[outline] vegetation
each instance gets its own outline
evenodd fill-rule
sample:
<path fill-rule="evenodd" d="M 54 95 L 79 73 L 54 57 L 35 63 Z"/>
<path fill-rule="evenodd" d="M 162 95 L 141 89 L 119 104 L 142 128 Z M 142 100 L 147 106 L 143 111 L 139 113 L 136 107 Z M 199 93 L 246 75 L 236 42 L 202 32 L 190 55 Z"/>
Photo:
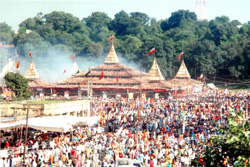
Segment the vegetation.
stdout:
<path fill-rule="evenodd" d="M 12 88 L 11 89 L 15 94 L 17 100 L 22 100 L 29 99 L 31 97 L 32 93 L 29 89 L 28 82 L 28 80 L 18 73 L 16 73 L 8 72 L 4 77 L 5 83 L 8 88 Z"/>
<path fill-rule="evenodd" d="M 51 48 L 58 48 L 65 51 L 76 53 L 77 56 L 98 58 L 109 51 L 109 44 L 108 40 L 112 33 L 115 36 L 114 41 L 117 52 L 128 60 L 138 64 L 148 70 L 152 64 L 154 53 L 145 57 L 145 55 L 151 48 L 156 47 L 155 55 L 157 59 L 164 76 L 168 79 L 174 76 L 180 64 L 177 60 L 179 54 L 183 51 L 186 64 L 192 77 L 198 77 L 201 73 L 208 77 L 215 76 L 226 78 L 246 80 L 249 76 L 250 72 L 250 67 L 248 63 L 250 59 L 250 24 L 242 24 L 236 20 L 231 21 L 228 17 L 224 16 L 218 17 L 210 21 L 197 21 L 197 17 L 194 12 L 186 10 L 180 10 L 173 12 L 169 18 L 157 21 L 155 18 L 151 18 L 144 13 L 137 12 L 127 13 L 124 11 L 117 12 L 112 20 L 106 13 L 100 12 L 95 12 L 82 20 L 68 13 L 57 11 L 46 14 L 38 13 L 34 18 L 28 18 L 20 23 L 18 33 L 16 36 L 6 23 L 2 23 L 1 34 L 1 40 L 15 44 L 18 48 L 18 55 L 28 56 L 29 49 L 35 50 L 34 56 L 41 57 L 49 53 Z M 32 30 L 29 34 L 26 30 Z"/>
<path fill-rule="evenodd" d="M 245 119 L 245 115 L 240 112 L 241 113 L 236 113 L 232 112 L 230 117 L 228 118 L 229 122 L 229 128 L 222 128 L 220 129 L 221 135 L 219 135 L 215 137 L 211 140 L 211 145 L 207 148 L 204 159 L 207 166 L 222 166 L 223 160 L 224 162 L 226 157 L 228 159 L 227 160 L 230 165 L 237 166 L 249 166 L 250 164 L 250 130 L 250 121 L 246 121 Z"/>

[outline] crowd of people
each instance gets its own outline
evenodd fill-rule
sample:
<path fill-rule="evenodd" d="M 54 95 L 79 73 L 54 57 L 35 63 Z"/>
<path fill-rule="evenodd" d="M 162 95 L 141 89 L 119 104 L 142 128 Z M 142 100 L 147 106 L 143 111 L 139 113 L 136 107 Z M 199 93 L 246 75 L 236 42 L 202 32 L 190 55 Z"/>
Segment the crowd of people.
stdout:
<path fill-rule="evenodd" d="M 152 98 L 143 99 L 107 98 L 93 98 L 91 105 L 91 115 L 100 117 L 99 123 L 92 127 L 76 127 L 67 133 L 49 132 L 33 133 L 29 129 L 29 137 L 26 144 L 27 148 L 27 153 L 25 159 L 26 163 L 35 167 L 60 166 L 58 167 L 68 166 L 91 167 L 89 166 L 111 167 L 115 167 L 117 159 L 124 158 L 141 161 L 147 167 L 186 167 L 196 165 L 192 162 L 198 162 L 200 166 L 204 166 L 204 153 L 206 149 L 211 143 L 211 139 L 216 135 L 220 135 L 219 126 L 227 127 L 228 123 L 227 118 L 231 112 L 247 111 L 249 96 L 249 92 L 243 92 L 232 94 L 228 92 L 216 91 L 197 96 L 185 96 L 177 98 L 160 98 L 156 99 Z M 12 138 L 2 141 L 4 149 L 8 155 L 7 157 L 1 157 L 0 166 L 13 166 L 21 162 L 24 152 L 24 143 L 20 136 L 21 130 L 12 130 Z M 229 163 L 231 157 L 225 157 Z"/>

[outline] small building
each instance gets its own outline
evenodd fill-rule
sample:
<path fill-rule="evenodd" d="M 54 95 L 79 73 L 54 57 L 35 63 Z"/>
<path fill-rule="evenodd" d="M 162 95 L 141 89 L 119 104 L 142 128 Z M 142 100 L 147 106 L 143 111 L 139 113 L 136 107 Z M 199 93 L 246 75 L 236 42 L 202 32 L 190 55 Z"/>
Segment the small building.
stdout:
<path fill-rule="evenodd" d="M 185 94 L 193 92 L 192 91 L 193 87 L 200 86 L 204 84 L 200 81 L 193 79 L 191 79 L 191 77 L 185 64 L 184 59 L 183 59 L 179 69 L 175 76 L 172 80 L 168 81 L 168 84 L 170 84 L 173 91 L 174 90 L 175 92 L 179 92 L 178 91 Z"/>
<path fill-rule="evenodd" d="M 166 81 L 162 74 L 158 64 L 156 58 L 154 58 L 153 63 L 149 72 L 147 76 L 148 82 L 142 84 L 138 86 L 135 86 L 135 89 L 140 89 L 142 92 L 142 97 L 146 97 L 148 96 L 157 98 L 160 96 L 165 96 L 166 93 L 171 89 L 171 85 Z"/>

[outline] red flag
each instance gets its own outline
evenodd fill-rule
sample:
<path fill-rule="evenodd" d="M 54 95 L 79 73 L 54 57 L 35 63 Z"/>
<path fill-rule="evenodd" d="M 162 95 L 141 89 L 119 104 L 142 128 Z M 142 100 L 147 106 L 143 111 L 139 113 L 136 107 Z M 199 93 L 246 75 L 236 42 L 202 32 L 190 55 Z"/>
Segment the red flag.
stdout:
<path fill-rule="evenodd" d="M 66 69 L 64 69 L 64 73 L 66 73 Z"/>
<path fill-rule="evenodd" d="M 150 54 L 154 52 L 155 52 L 155 48 L 152 48 L 146 55 Z"/>
<path fill-rule="evenodd" d="M 117 71 L 117 73 L 116 80 L 118 84 L 118 77 L 119 79 L 118 73 Z"/>
<path fill-rule="evenodd" d="M 71 58 L 72 61 L 76 56 L 75 53 Z"/>
<path fill-rule="evenodd" d="M 99 80 L 102 80 L 100 79 L 104 78 L 103 70 L 102 70 Z"/>
<path fill-rule="evenodd" d="M 203 74 L 201 74 L 200 77 L 197 78 L 198 80 L 203 79 Z"/>
<path fill-rule="evenodd" d="M 32 52 L 30 50 L 29 55 L 31 59 L 32 57 Z"/>
<path fill-rule="evenodd" d="M 178 60 L 179 61 L 184 54 L 184 52 L 183 52 L 179 55 Z"/>
<path fill-rule="evenodd" d="M 20 60 L 19 59 L 16 63 L 16 68 L 19 68 L 20 64 Z"/>
<path fill-rule="evenodd" d="M 113 39 L 113 34 L 109 39 L 110 43 Z"/>

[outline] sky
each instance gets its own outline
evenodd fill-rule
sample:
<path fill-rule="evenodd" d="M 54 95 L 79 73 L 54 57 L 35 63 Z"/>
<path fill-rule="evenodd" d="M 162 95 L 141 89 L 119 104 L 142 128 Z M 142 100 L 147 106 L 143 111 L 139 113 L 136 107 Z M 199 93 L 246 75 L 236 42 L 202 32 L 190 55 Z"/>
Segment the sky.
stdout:
<path fill-rule="evenodd" d="M 114 18 L 114 15 L 122 10 L 128 13 L 135 12 L 141 12 L 147 14 L 151 18 L 155 18 L 158 20 L 169 18 L 171 15 L 171 13 L 177 11 L 181 9 L 187 10 L 195 12 L 196 0 L 67 0 L 63 1 L 59 0 L 15 0 L 0 0 L 0 22 L 5 22 L 13 28 L 11 29 L 18 30 L 18 25 L 23 21 L 28 18 L 32 18 L 36 16 L 40 12 L 47 14 L 53 11 L 63 11 L 72 14 L 80 19 L 90 16 L 94 12 L 98 11 L 106 13 L 109 17 Z M 229 17 L 231 21 L 232 20 L 237 20 L 243 23 L 247 23 L 250 19 L 250 0 L 206 0 L 206 4 L 207 18 L 209 20 L 216 18 L 215 17 L 224 15 Z"/>

